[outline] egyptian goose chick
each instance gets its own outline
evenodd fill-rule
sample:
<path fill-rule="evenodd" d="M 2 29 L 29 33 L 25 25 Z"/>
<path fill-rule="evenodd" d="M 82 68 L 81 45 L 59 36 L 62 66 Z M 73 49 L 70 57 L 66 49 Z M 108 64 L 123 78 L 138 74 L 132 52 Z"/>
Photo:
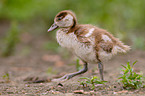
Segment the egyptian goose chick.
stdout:
<path fill-rule="evenodd" d="M 54 23 L 48 30 L 48 32 L 52 31 L 58 28 L 60 28 L 57 32 L 56 36 L 57 40 L 57 41 L 61 46 L 66 48 L 69 50 L 73 53 L 84 62 L 84 68 L 77 72 L 68 74 L 58 79 L 54 79 L 53 81 L 60 81 L 67 80 L 75 76 L 86 72 L 88 69 L 87 65 L 88 63 L 93 64 L 98 63 L 98 66 L 101 80 L 104 80 L 103 75 L 103 66 L 102 61 L 108 60 L 109 59 L 114 55 L 118 53 L 126 53 L 130 48 L 129 46 L 125 45 L 120 41 L 104 29 L 101 29 L 92 25 L 86 24 L 77 24 L 77 20 L 75 15 L 72 11 L 68 10 L 64 10 L 64 11 L 59 12 L 54 19 Z"/>

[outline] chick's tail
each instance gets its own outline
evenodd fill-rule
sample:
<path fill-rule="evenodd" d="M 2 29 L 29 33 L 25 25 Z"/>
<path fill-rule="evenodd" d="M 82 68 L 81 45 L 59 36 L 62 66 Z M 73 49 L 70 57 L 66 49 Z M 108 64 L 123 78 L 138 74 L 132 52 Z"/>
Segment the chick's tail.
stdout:
<path fill-rule="evenodd" d="M 124 53 L 128 52 L 131 48 L 131 47 L 127 45 L 123 45 L 125 44 L 123 43 L 122 42 L 118 40 L 116 45 L 114 45 L 113 52 L 113 54 L 117 54 L 119 52 L 120 53 Z"/>

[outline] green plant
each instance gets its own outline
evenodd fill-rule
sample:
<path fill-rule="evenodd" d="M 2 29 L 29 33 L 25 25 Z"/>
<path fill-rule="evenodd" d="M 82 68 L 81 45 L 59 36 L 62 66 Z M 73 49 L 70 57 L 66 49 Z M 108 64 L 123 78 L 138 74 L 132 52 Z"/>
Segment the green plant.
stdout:
<path fill-rule="evenodd" d="M 135 61 L 131 67 L 130 62 L 127 62 L 127 66 L 121 65 L 125 68 L 123 70 L 122 68 L 123 74 L 120 75 L 122 76 L 117 79 L 121 79 L 118 81 L 122 83 L 124 88 L 127 89 L 135 89 L 143 87 L 143 82 L 142 78 L 143 80 L 143 75 L 139 74 L 137 74 L 137 73 L 133 71 L 133 67 L 136 63 L 138 61 Z"/>
<path fill-rule="evenodd" d="M 19 39 L 19 33 L 18 29 L 17 24 L 16 22 L 12 22 L 10 31 L 8 33 L 6 38 L 5 39 L 5 44 L 4 49 L 2 53 L 2 56 L 6 57 L 7 56 L 11 55 L 13 52 L 15 48 L 17 43 L 18 43 Z"/>
<path fill-rule="evenodd" d="M 5 73 L 5 75 L 3 75 L 3 79 L 7 82 L 11 81 L 10 80 L 10 78 L 9 73 Z"/>
<path fill-rule="evenodd" d="M 78 72 L 81 68 L 82 70 L 82 67 L 79 62 L 79 59 L 77 59 L 76 62 L 76 69 Z"/>
<path fill-rule="evenodd" d="M 81 86 L 82 84 L 83 86 L 84 87 L 90 85 L 91 85 L 91 89 L 95 89 L 95 84 L 103 84 L 107 82 L 108 81 L 102 81 L 96 76 L 94 76 L 90 78 L 84 77 L 79 78 L 81 79 L 85 79 L 85 81 L 79 81 Z"/>

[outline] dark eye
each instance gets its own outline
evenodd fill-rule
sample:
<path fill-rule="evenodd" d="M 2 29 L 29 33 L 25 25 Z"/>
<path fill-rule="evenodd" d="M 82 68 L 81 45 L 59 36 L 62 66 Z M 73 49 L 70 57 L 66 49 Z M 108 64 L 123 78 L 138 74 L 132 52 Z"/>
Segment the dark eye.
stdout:
<path fill-rule="evenodd" d="M 58 20 L 61 20 L 62 18 L 63 17 L 58 17 Z"/>

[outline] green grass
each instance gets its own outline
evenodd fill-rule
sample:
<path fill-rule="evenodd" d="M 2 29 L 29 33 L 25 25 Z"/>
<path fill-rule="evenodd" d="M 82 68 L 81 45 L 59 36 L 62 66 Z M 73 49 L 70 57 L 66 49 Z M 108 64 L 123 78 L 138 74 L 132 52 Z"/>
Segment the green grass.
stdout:
<path fill-rule="evenodd" d="M 95 85 L 100 84 L 104 84 L 108 81 L 103 81 L 98 78 L 97 76 L 94 76 L 90 78 L 85 77 L 81 77 L 80 79 L 84 79 L 86 81 L 77 81 L 81 83 L 79 84 L 84 86 L 82 87 L 86 87 L 90 85 L 91 85 L 91 89 L 95 89 Z"/>
<path fill-rule="evenodd" d="M 12 22 L 11 27 L 8 33 L 7 32 L 7 36 L 5 38 L 5 43 L 3 47 L 2 56 L 6 57 L 12 55 L 12 53 L 14 53 L 15 48 L 19 40 L 19 34 L 17 22 Z"/>
<path fill-rule="evenodd" d="M 123 85 L 123 88 L 128 89 L 137 89 L 143 87 L 143 75 L 137 73 L 133 71 L 133 67 L 136 63 L 138 61 L 135 61 L 132 65 L 131 67 L 130 62 L 127 63 L 127 66 L 121 65 L 125 68 L 122 69 L 123 74 L 121 74 L 121 76 L 117 79 L 119 79 L 119 83 L 120 81 Z"/>
<path fill-rule="evenodd" d="M 79 59 L 77 59 L 76 62 L 76 71 L 78 71 L 82 69 L 82 67 L 79 62 Z"/>
<path fill-rule="evenodd" d="M 6 80 L 4 81 L 8 83 L 10 81 L 10 77 L 9 73 L 5 73 L 5 75 L 3 75 L 3 79 Z"/>

